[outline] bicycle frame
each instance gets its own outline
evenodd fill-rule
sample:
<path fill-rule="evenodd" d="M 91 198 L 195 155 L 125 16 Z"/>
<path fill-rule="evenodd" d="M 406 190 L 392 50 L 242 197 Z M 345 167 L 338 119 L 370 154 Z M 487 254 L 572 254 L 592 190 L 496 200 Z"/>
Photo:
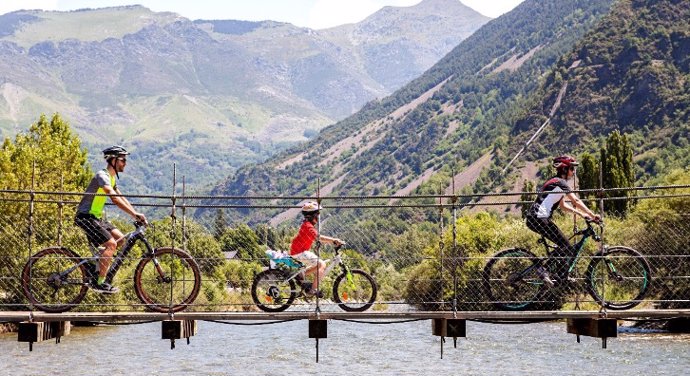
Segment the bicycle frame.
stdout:
<path fill-rule="evenodd" d="M 110 284 L 112 284 L 114 278 L 127 257 L 133 248 L 137 241 L 142 241 L 146 248 L 146 252 L 142 256 L 142 258 L 149 254 L 153 254 L 153 248 L 143 234 L 146 226 L 135 224 L 136 229 L 124 235 L 118 241 L 122 239 L 126 239 L 125 243 L 117 254 L 113 257 L 113 261 L 107 272 L 105 281 Z M 85 258 L 75 265 L 64 271 L 59 274 L 61 278 L 71 273 L 82 265 L 92 261 L 93 260 L 99 260 L 101 257 L 96 250 L 93 250 L 94 256 Z M 159 268 L 158 260 L 153 259 L 154 265 Z M 98 275 L 98 269 L 94 272 Z"/>
<path fill-rule="evenodd" d="M 600 240 L 600 236 L 596 234 L 596 233 L 588 220 L 587 222 L 587 226 L 584 230 L 577 231 L 568 239 L 570 240 L 577 236 L 582 235 L 582 237 L 574 246 L 576 253 L 569 263 L 568 268 L 568 275 L 572 272 L 581 255 L 587 240 L 591 237 L 598 241 Z M 549 256 L 537 259 L 540 260 L 527 268 L 517 275 L 511 277 L 508 282 L 512 283 L 523 278 L 524 276 L 529 274 L 535 269 L 542 266 L 544 262 L 550 258 Z M 537 241 L 545 247 L 547 255 L 550 253 L 550 250 L 556 250 L 560 248 L 554 245 L 550 245 L 548 240 L 543 236 Z"/>
<path fill-rule="evenodd" d="M 578 242 L 573 246 L 576 251 L 570 262 L 568 266 L 568 275 L 574 270 L 575 266 L 579 260 L 587 240 L 591 237 L 596 241 L 600 241 L 601 239 L 599 235 L 597 235 L 590 221 L 586 221 L 587 227 L 579 231 L 575 231 L 573 235 L 569 239 L 569 241 L 577 236 L 582 236 Z M 544 245 L 546 249 L 548 255 L 550 250 L 556 250 L 560 248 L 555 245 L 550 245 L 547 239 L 542 235 L 538 242 Z M 547 255 L 547 259 L 549 258 Z"/>
<path fill-rule="evenodd" d="M 349 270 L 344 263 L 340 254 L 340 246 L 335 247 L 335 255 L 332 259 L 328 260 L 318 259 L 325 262 L 327 266 L 323 273 L 324 276 L 329 274 L 336 266 L 341 265 L 343 273 L 347 273 Z M 288 281 L 295 279 L 309 267 L 300 262 L 302 265 L 293 273 L 288 276 L 285 280 Z M 351 280 L 351 276 L 348 275 L 348 280 Z M 280 263 L 280 260 L 275 262 Z"/>

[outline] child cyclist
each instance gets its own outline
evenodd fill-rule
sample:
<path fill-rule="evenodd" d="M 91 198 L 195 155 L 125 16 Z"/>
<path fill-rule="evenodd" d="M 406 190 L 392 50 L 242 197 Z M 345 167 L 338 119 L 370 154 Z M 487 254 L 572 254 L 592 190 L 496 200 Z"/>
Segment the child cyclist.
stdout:
<path fill-rule="evenodd" d="M 310 250 L 315 240 L 325 243 L 329 243 L 336 246 L 344 244 L 341 239 L 320 235 L 314 226 L 318 223 L 319 214 L 322 207 L 316 202 L 309 201 L 302 205 L 302 213 L 304 219 L 298 233 L 292 241 L 290 251 L 290 255 L 306 265 L 305 276 L 315 275 L 313 278 L 314 282 L 304 282 L 304 289 L 305 293 L 321 297 L 322 295 L 319 289 L 320 280 L 322 280 L 326 265 L 315 253 Z"/>

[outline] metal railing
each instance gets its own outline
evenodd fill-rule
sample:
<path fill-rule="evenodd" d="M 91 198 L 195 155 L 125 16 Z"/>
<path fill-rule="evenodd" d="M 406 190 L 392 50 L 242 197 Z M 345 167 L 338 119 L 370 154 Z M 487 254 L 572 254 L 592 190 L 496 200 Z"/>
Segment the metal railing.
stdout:
<path fill-rule="evenodd" d="M 202 281 L 199 297 L 185 309 L 189 312 L 258 311 L 250 292 L 254 276 L 268 266 L 265 249 L 287 250 L 301 222 L 299 207 L 302 201 L 317 200 L 324 206 L 318 231 L 347 241 L 345 255 L 351 267 L 360 268 L 375 277 L 378 293 L 371 312 L 539 310 L 591 310 L 616 308 L 615 302 L 632 300 L 636 309 L 690 309 L 690 192 L 687 186 L 662 186 L 621 189 L 578 191 L 605 218 L 601 243 L 587 241 L 569 275 L 558 278 L 558 264 L 552 260 L 567 261 L 571 255 L 554 252 L 546 261 L 546 248 L 537 241 L 541 237 L 526 227 L 520 208 L 532 202 L 519 200 L 535 194 L 530 192 L 472 195 L 376 196 L 324 197 L 137 195 L 126 196 L 154 223 L 146 234 L 153 247 L 177 247 L 192 255 L 201 269 Z M 49 246 L 65 247 L 84 257 L 92 256 L 83 231 L 74 224 L 75 207 L 82 193 L 0 190 L 0 311 L 34 310 L 22 291 L 22 269 L 33 254 Z M 122 291 L 114 296 L 91 293 L 71 310 L 77 312 L 147 311 L 133 290 L 134 271 L 144 248 L 136 246 L 113 281 Z M 296 311 L 340 311 L 331 294 L 334 275 L 327 276 L 322 285 L 324 299 L 297 299 L 289 310 Z M 586 228 L 585 222 L 568 215 L 555 215 L 554 220 L 565 234 Z M 118 209 L 110 205 L 106 211 L 106 218 L 125 232 L 134 228 Z M 610 249 L 602 245 L 631 247 L 642 255 L 643 263 L 626 252 L 610 255 L 610 262 L 597 252 Z M 552 287 L 536 267 L 538 261 L 551 274 Z M 517 248 L 528 252 L 510 252 L 500 259 L 493 258 L 499 251 Z M 323 245 L 320 254 L 325 259 L 332 257 L 332 248 Z M 631 293 L 642 286 L 645 290 L 643 297 Z M 602 309 L 602 299 L 614 304 Z"/>

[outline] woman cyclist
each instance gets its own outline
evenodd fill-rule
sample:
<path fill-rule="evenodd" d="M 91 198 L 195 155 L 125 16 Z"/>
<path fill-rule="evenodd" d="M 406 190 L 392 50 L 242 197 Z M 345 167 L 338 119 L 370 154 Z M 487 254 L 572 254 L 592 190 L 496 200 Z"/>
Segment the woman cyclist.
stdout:
<path fill-rule="evenodd" d="M 559 207 L 565 211 L 574 213 L 586 219 L 600 222 L 600 217 L 591 211 L 571 190 L 568 181 L 573 179 L 578 164 L 572 156 L 563 155 L 553 159 L 553 166 L 557 172 L 556 176 L 546 181 L 539 191 L 536 199 L 528 211 L 526 217 L 526 224 L 528 228 L 550 240 L 559 247 L 553 254 L 549 255 L 549 260 L 555 266 L 546 268 L 557 272 L 556 279 L 563 280 L 567 278 L 569 264 L 576 252 L 567 238 L 551 219 L 553 212 Z M 553 281 L 546 269 L 540 267 L 538 271 L 542 279 L 549 285 L 554 285 Z"/>

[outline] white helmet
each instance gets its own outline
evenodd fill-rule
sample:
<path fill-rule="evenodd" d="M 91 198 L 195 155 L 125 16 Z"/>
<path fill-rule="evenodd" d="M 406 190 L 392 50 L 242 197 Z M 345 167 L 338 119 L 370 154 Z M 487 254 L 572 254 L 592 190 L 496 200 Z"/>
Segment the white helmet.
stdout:
<path fill-rule="evenodd" d="M 312 201 L 310 201 L 303 204 L 301 209 L 303 214 L 307 215 L 308 214 L 312 214 L 322 209 L 322 206 L 318 204 L 319 203 Z"/>

